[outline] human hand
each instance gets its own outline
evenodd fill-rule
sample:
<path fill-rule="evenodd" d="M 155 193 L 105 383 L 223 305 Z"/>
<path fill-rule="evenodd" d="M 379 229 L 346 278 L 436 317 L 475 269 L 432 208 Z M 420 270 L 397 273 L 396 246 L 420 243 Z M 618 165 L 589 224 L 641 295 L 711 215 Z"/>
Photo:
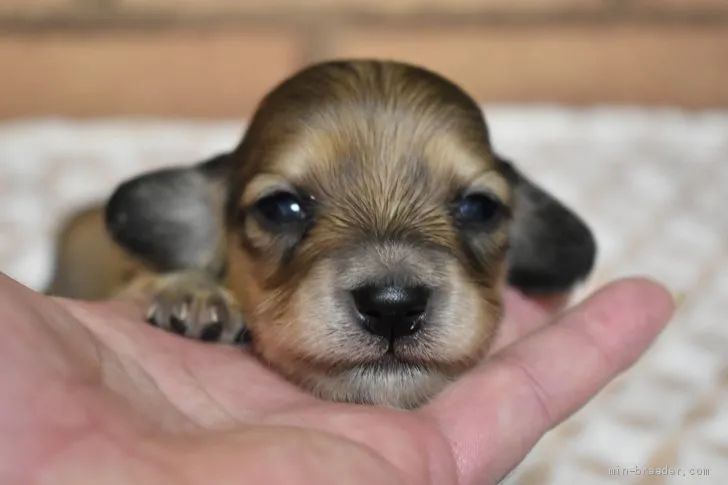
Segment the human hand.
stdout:
<path fill-rule="evenodd" d="M 140 323 L 139 308 L 118 302 L 92 303 L 55 299 L 37 294 L 0 274 L 0 384 L 0 482 L 18 484 L 74 484 L 81 483 L 145 485 L 226 483 L 303 484 L 415 484 L 419 485 L 494 484 L 516 466 L 544 433 L 574 412 L 640 355 L 668 321 L 674 310 L 674 301 L 662 287 L 643 279 L 625 280 L 608 285 L 586 301 L 554 318 L 559 303 L 538 304 L 510 291 L 506 294 L 506 318 L 490 360 L 461 378 L 423 408 L 409 412 L 373 407 L 323 402 L 295 388 L 241 350 L 192 341 Z"/>

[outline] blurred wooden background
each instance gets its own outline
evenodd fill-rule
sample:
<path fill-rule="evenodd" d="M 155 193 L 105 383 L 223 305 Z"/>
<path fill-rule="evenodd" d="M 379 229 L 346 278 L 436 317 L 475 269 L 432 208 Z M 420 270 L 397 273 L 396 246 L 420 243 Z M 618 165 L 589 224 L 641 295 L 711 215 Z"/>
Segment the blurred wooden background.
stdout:
<path fill-rule="evenodd" d="M 72 116 L 76 117 L 130 115 L 244 118 L 251 112 L 261 95 L 285 76 L 309 62 L 331 57 L 368 56 L 407 60 L 431 67 L 459 82 L 482 102 L 669 105 L 692 109 L 728 106 L 728 0 L 203 0 L 0 0 L 0 118 L 39 116 Z"/>

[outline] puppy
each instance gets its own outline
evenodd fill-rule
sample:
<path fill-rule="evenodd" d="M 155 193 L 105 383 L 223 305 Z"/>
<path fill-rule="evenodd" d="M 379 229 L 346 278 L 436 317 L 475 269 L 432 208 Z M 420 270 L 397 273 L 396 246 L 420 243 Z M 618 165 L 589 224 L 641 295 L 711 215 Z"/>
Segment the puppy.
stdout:
<path fill-rule="evenodd" d="M 493 152 L 482 110 L 462 89 L 434 72 L 403 63 L 353 59 L 310 66 L 281 83 L 262 100 L 241 143 L 231 151 L 191 167 L 170 168 L 137 177 L 121 185 L 105 206 L 86 210 L 71 221 L 62 234 L 56 274 L 50 293 L 76 298 L 138 297 L 149 301 L 148 321 L 164 329 L 201 340 L 229 343 L 251 343 L 252 352 L 292 382 L 325 399 L 406 408 L 420 406 L 451 381 L 483 359 L 497 333 L 502 314 L 502 290 L 507 283 L 530 295 L 568 291 L 590 273 L 597 252 L 593 235 L 581 219 L 518 172 L 513 165 Z"/>

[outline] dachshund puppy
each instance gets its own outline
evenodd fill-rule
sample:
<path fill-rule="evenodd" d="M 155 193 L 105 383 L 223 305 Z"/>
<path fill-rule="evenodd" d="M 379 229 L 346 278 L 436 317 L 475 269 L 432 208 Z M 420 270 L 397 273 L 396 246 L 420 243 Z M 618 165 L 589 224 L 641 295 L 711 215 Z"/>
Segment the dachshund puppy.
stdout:
<path fill-rule="evenodd" d="M 231 151 L 191 167 L 176 167 L 142 175 L 121 185 L 103 208 L 93 208 L 77 216 L 63 232 L 53 293 L 76 298 L 141 297 L 150 302 L 148 318 L 153 325 L 196 339 L 226 343 L 250 342 L 255 355 L 291 381 L 324 399 L 407 408 L 419 406 L 486 355 L 502 316 L 501 292 L 507 283 L 531 295 L 567 291 L 590 274 L 595 257 L 595 242 L 588 227 L 572 212 L 527 179 L 493 151 L 481 108 L 459 87 L 434 72 L 403 63 L 355 59 L 311 65 L 280 84 L 262 100 L 241 143 Z"/>

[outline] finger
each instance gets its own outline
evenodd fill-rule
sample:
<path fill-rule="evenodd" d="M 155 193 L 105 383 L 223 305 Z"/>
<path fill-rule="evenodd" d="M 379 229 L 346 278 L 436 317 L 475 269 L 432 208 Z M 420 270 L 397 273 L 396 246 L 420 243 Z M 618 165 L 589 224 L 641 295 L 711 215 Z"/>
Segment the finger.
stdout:
<path fill-rule="evenodd" d="M 88 324 L 88 319 L 82 319 L 89 311 L 102 313 L 106 312 L 121 318 L 132 320 L 138 320 L 143 319 L 145 312 L 145 308 L 140 302 L 132 300 L 110 300 L 92 301 L 76 300 L 60 297 L 52 297 L 50 298 L 63 307 L 73 315 L 78 318 L 84 324 Z"/>
<path fill-rule="evenodd" d="M 566 308 L 572 295 L 568 292 L 551 295 L 541 295 L 529 296 L 529 298 L 534 304 L 551 314 L 554 314 L 559 312 Z"/>
<path fill-rule="evenodd" d="M 494 483 L 514 467 L 536 443 L 546 431 L 577 410 L 611 380 L 633 363 L 668 322 L 674 310 L 674 303 L 669 293 L 661 286 L 643 279 L 630 279 L 611 284 L 563 315 L 555 325 L 544 328 L 495 356 L 490 362 L 454 384 L 423 411 L 436 420 L 455 451 L 462 483 Z"/>
<path fill-rule="evenodd" d="M 48 298 L 27 287 L 0 271 L 0 325 L 3 336 L 2 342 L 7 348 L 7 352 L 0 348 L 0 356 L 6 357 L 11 352 L 21 352 L 36 365 L 43 365 L 54 353 L 58 364 L 67 357 L 71 360 L 75 359 L 91 366 L 96 362 L 94 344 L 88 332 L 81 328 L 70 315 Z M 25 352 L 25 345 L 35 349 L 32 353 Z M 23 345 L 16 339 L 24 339 Z"/>
<path fill-rule="evenodd" d="M 528 297 L 513 289 L 508 289 L 504 295 L 504 311 L 505 317 L 502 323 L 497 337 L 490 352 L 492 354 L 522 338 L 552 321 L 554 315 L 561 307 L 568 298 L 568 295 L 559 295 L 551 299 L 539 299 Z"/>
<path fill-rule="evenodd" d="M 156 388 L 180 411 L 196 422 L 212 426 L 230 425 L 231 419 L 236 423 L 253 420 L 257 417 L 296 404 L 315 402 L 315 397 L 305 393 L 263 364 L 250 353 L 238 348 L 201 342 L 193 339 L 184 339 L 146 324 L 140 319 L 141 309 L 128 302 L 82 302 L 67 300 L 65 304 L 70 312 L 102 343 L 131 367 L 138 367 L 146 375 L 150 376 Z"/>

